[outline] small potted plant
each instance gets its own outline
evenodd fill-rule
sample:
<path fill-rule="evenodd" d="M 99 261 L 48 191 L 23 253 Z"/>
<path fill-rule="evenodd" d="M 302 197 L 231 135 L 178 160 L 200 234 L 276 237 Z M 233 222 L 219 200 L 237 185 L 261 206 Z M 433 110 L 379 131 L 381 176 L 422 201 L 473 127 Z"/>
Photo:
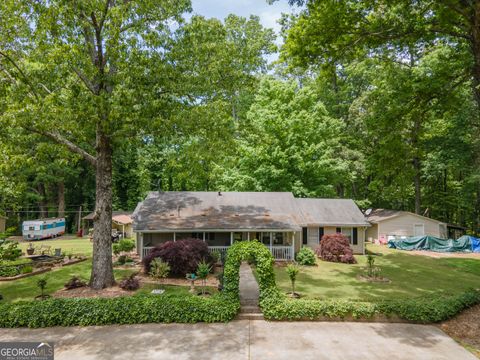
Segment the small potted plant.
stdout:
<path fill-rule="evenodd" d="M 202 288 L 201 295 L 204 296 L 206 295 L 206 281 L 208 276 L 212 269 L 210 265 L 204 261 L 203 261 L 198 264 L 198 265 L 196 273 L 197 277 L 202 280 Z"/>
<path fill-rule="evenodd" d="M 35 248 L 34 248 L 32 243 L 30 241 L 28 248 L 26 249 L 27 255 L 31 256 L 32 255 L 34 254 Z"/>

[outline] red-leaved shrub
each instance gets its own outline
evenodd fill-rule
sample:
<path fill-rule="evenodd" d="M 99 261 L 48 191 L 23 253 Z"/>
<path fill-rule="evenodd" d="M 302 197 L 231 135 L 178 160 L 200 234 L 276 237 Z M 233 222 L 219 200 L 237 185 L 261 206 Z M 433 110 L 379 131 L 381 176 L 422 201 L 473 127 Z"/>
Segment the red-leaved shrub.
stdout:
<path fill-rule="evenodd" d="M 169 241 L 159 245 L 150 250 L 143 260 L 143 265 L 145 273 L 149 273 L 151 261 L 156 258 L 160 258 L 169 264 L 170 268 L 170 274 L 174 276 L 184 276 L 189 273 L 194 273 L 202 260 L 212 265 L 212 258 L 209 252 L 207 243 L 198 239 L 191 238 L 177 241 Z"/>
<path fill-rule="evenodd" d="M 352 249 L 350 247 L 348 238 L 342 234 L 338 233 L 334 234 L 328 234 L 323 236 L 320 242 L 320 246 L 316 250 L 317 256 L 326 261 L 335 262 L 349 263 L 351 264 L 356 263 L 356 259 L 354 258 Z"/>

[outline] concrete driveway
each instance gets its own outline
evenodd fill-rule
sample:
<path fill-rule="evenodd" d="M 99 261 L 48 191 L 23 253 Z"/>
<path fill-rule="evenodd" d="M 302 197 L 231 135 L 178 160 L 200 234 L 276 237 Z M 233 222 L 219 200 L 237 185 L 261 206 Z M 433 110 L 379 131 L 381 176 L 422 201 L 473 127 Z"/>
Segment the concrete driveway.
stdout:
<path fill-rule="evenodd" d="M 403 324 L 320 322 L 273 322 L 241 320 L 225 324 L 157 324 L 118 326 L 33 329 L 0 329 L 0 341 L 46 341 L 55 343 L 55 359 L 81 360 L 100 359 L 234 359 L 390 359 L 477 359 L 436 327 L 431 326 Z"/>

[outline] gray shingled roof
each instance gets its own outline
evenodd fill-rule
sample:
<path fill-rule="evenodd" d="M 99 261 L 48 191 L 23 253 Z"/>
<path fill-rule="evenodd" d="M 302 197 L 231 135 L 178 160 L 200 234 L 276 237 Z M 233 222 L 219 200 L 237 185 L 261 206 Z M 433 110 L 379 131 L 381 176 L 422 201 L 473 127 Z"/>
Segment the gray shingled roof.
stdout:
<path fill-rule="evenodd" d="M 398 210 L 384 209 L 372 209 L 370 213 L 368 214 L 367 219 L 370 222 L 375 224 L 385 220 L 393 218 L 401 215 L 408 214 L 428 220 L 440 223 L 444 223 L 440 221 L 432 218 L 431 218 L 416 214 L 411 212 Z"/>
<path fill-rule="evenodd" d="M 342 226 L 369 226 L 370 224 L 366 221 L 365 217 L 353 200 L 349 199 L 326 199 L 300 198 L 296 199 L 298 207 L 302 213 L 304 221 L 304 225 Z"/>
<path fill-rule="evenodd" d="M 356 205 L 352 200 L 332 199 L 295 199 L 290 192 L 224 192 L 220 195 L 216 192 L 151 192 L 143 202 L 139 203 L 133 215 L 135 231 L 165 231 L 198 229 L 199 230 L 248 230 L 252 229 L 265 230 L 289 230 L 300 231 L 302 226 L 308 225 L 369 226 L 363 215 Z"/>
<path fill-rule="evenodd" d="M 187 229 L 212 230 L 216 229 L 241 230 L 258 229 L 301 230 L 298 224 L 301 218 L 296 209 L 293 194 L 285 192 L 221 192 L 221 196 L 216 192 L 151 192 L 143 202 L 139 203 L 134 213 L 134 230 L 141 231 Z"/>

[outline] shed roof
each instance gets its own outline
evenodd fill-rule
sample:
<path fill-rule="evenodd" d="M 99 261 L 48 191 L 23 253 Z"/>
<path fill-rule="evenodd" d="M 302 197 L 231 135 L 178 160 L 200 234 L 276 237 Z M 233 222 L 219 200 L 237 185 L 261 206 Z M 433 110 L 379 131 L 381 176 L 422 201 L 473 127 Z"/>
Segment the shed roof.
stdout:
<path fill-rule="evenodd" d="M 139 203 L 134 213 L 134 230 L 141 231 L 188 229 L 217 230 L 215 229 L 242 230 L 257 229 L 300 230 L 301 214 L 298 213 L 293 195 L 287 192 L 151 192 L 143 202 Z"/>
<path fill-rule="evenodd" d="M 112 219 L 117 216 L 124 215 L 128 215 L 130 218 L 132 215 L 132 211 L 125 211 L 122 210 L 118 211 L 112 211 Z M 82 218 L 84 220 L 93 220 L 94 216 L 94 212 L 92 212 Z"/>
<path fill-rule="evenodd" d="M 367 220 L 372 223 L 378 223 L 385 220 L 397 217 L 403 215 L 412 215 L 430 221 L 441 223 L 444 223 L 438 220 L 427 217 L 410 212 L 406 211 L 395 210 L 387 209 L 372 209 L 370 213 L 367 216 Z"/>
<path fill-rule="evenodd" d="M 125 225 L 132 224 L 133 222 L 131 215 L 123 214 L 119 214 L 121 215 L 116 215 L 112 216 L 112 220 L 117 223 L 121 225 Z"/>
<path fill-rule="evenodd" d="M 342 226 L 369 226 L 370 224 L 366 221 L 365 217 L 353 200 L 349 199 L 326 199 L 304 198 L 295 199 L 302 214 L 304 225 Z"/>

